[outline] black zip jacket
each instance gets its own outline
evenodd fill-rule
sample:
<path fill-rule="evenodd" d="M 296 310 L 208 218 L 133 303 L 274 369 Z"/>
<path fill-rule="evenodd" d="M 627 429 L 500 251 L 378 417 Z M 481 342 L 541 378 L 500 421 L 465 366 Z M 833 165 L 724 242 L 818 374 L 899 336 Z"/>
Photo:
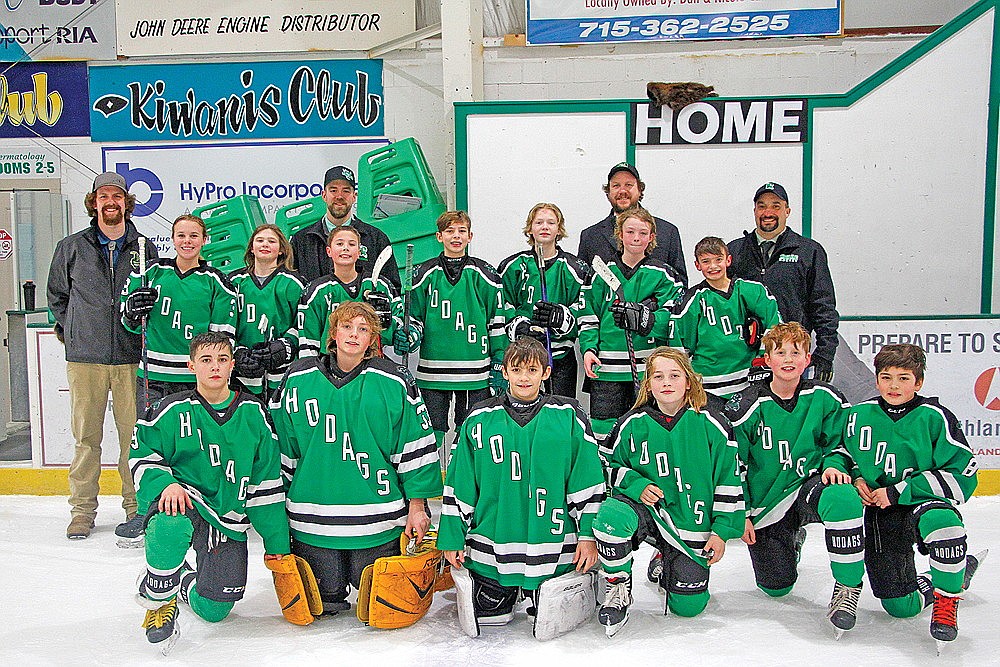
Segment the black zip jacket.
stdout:
<path fill-rule="evenodd" d="M 326 251 L 327 232 L 324 218 L 313 224 L 301 229 L 293 235 L 290 241 L 293 250 L 295 269 L 305 284 L 322 277 L 333 274 L 333 263 Z M 360 232 L 363 258 L 359 259 L 356 268 L 359 274 L 371 275 L 375 261 L 384 248 L 390 245 L 388 237 L 378 228 L 362 221 L 355 216 L 349 224 Z M 401 292 L 400 273 L 394 256 L 390 256 L 380 276 L 392 283 L 398 293 Z"/>

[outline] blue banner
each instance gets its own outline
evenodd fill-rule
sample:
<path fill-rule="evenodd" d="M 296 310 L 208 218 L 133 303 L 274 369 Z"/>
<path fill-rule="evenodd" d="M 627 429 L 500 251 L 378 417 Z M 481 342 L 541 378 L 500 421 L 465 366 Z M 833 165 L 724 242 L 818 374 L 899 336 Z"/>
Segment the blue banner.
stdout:
<path fill-rule="evenodd" d="M 0 63 L 0 138 L 17 138 L 87 136 L 90 132 L 88 108 L 87 68 L 85 63 L 37 63 L 28 61 L 20 63 Z"/>
<path fill-rule="evenodd" d="M 806 9 L 775 11 L 753 11 L 738 15 L 723 13 L 686 14 L 678 16 L 653 16 L 649 15 L 551 18 L 537 19 L 529 15 L 527 23 L 527 40 L 529 44 L 563 44 L 650 41 L 693 40 L 829 35 L 839 34 L 841 29 L 840 7 L 819 9 Z"/>
<path fill-rule="evenodd" d="M 94 142 L 115 141 L 194 140 L 384 136 L 384 104 L 381 60 L 325 60 L 240 63 L 216 63 L 165 65 L 123 65 L 90 67 L 91 111 L 91 135 Z"/>

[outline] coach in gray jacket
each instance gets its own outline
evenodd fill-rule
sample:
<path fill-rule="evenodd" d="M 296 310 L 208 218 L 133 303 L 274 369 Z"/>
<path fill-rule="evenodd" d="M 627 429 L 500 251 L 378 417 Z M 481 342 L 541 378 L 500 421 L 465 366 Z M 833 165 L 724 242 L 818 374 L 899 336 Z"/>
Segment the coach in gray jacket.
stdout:
<path fill-rule="evenodd" d="M 115 533 L 127 537 L 142 534 L 138 512 L 133 481 L 128 465 L 129 446 L 136 419 L 136 373 L 141 354 L 141 337 L 124 330 L 119 310 L 119 296 L 131 272 L 139 270 L 139 234 L 130 219 L 135 206 L 135 196 L 128 193 L 124 177 L 109 171 L 95 178 L 92 192 L 85 196 L 85 207 L 92 218 L 90 227 L 66 237 L 57 244 L 50 268 L 47 289 L 48 303 L 56 321 L 56 334 L 64 342 L 71 403 L 71 428 L 75 443 L 75 453 L 69 472 L 71 520 L 66 532 L 69 539 L 83 539 L 89 536 L 97 513 L 103 430 L 109 390 L 119 439 L 119 470 L 126 521 L 118 526 Z M 151 241 L 145 244 L 147 259 L 155 261 L 158 252 Z"/>

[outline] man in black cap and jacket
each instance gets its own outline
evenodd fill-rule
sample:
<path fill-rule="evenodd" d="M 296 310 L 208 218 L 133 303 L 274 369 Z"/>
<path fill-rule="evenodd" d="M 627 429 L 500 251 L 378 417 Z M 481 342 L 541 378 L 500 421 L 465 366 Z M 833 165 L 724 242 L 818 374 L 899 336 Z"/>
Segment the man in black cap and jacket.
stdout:
<path fill-rule="evenodd" d="M 69 470 L 71 520 L 66 532 L 69 539 L 83 539 L 89 537 L 95 521 L 101 469 L 101 447 L 109 390 L 119 441 L 119 470 L 126 521 L 117 527 L 116 534 L 132 540 L 142 534 L 142 516 L 137 507 L 134 485 L 128 462 L 132 434 L 136 421 L 136 374 L 141 355 L 141 337 L 124 329 L 119 310 L 119 296 L 131 273 L 139 269 L 140 235 L 130 218 L 135 206 L 135 196 L 128 193 L 125 179 L 117 173 L 105 172 L 95 179 L 92 192 L 85 196 L 86 211 L 92 216 L 90 227 L 61 239 L 56 247 L 48 275 L 47 294 L 48 304 L 54 316 L 56 335 L 64 342 L 71 404 L 71 428 L 75 443 L 75 454 Z M 158 255 L 154 244 L 148 241 L 145 245 L 146 260 L 151 263 Z"/>
<path fill-rule="evenodd" d="M 326 171 L 322 196 L 327 206 L 327 213 L 321 220 L 296 232 L 291 239 L 296 270 L 306 283 L 333 273 L 333 263 L 326 251 L 328 235 L 336 228 L 346 225 L 356 228 L 361 236 L 360 256 L 356 267 L 360 274 L 369 275 L 372 270 L 374 261 L 390 243 L 385 233 L 353 215 L 353 207 L 356 200 L 356 177 L 352 170 L 344 166 L 335 166 Z M 394 257 L 390 256 L 381 276 L 393 283 L 398 293 L 401 287 L 399 271 Z"/>

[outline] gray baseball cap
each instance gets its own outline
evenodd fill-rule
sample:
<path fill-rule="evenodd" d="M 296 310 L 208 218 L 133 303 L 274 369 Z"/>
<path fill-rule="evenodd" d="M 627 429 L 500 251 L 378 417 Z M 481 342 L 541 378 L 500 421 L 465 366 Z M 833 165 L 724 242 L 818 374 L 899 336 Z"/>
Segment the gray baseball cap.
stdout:
<path fill-rule="evenodd" d="M 96 192 L 100 188 L 104 186 L 115 186 L 119 188 L 127 194 L 128 190 L 124 177 L 116 172 L 104 172 L 95 178 L 92 192 Z"/>

